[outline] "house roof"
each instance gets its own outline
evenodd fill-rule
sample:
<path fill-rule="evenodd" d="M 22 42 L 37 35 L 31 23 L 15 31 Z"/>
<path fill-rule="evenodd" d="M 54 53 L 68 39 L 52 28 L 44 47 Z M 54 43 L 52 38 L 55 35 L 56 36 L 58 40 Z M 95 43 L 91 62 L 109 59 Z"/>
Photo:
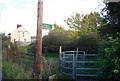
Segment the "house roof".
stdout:
<path fill-rule="evenodd" d="M 22 27 L 19 27 L 10 33 L 8 34 L 12 35 L 10 34 L 12 33 L 19 30 L 21 28 L 26 32 L 30 33 L 26 30 L 26 29 Z"/>

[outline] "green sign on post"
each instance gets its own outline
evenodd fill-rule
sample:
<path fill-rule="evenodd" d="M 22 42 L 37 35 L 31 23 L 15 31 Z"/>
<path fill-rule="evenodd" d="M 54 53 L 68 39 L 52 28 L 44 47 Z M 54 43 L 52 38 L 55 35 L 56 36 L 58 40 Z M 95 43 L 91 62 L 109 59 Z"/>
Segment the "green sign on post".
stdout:
<path fill-rule="evenodd" d="M 53 26 L 49 24 L 42 24 L 42 29 L 47 29 L 52 30 L 53 28 Z"/>

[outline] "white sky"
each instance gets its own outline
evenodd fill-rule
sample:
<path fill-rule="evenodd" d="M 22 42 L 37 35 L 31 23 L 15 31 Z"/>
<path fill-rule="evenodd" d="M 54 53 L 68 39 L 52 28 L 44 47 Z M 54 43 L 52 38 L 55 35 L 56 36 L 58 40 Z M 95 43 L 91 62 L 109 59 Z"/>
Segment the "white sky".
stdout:
<path fill-rule="evenodd" d="M 36 35 L 37 21 L 37 1 L 39 0 L 0 0 L 0 32 L 6 32 L 6 34 L 10 33 L 11 32 L 17 28 L 17 24 L 22 24 L 23 27 L 31 33 L 31 35 Z M 64 21 L 66 19 L 72 15 L 74 11 L 75 12 L 79 12 L 88 13 L 92 11 L 101 11 L 98 9 L 96 9 L 101 2 L 101 0 L 43 0 L 43 23 L 53 24 L 57 23 L 56 24 L 63 26 L 66 29 L 68 29 L 68 27 Z M 43 34 L 46 34 L 46 32 L 47 31 L 43 30 Z"/>

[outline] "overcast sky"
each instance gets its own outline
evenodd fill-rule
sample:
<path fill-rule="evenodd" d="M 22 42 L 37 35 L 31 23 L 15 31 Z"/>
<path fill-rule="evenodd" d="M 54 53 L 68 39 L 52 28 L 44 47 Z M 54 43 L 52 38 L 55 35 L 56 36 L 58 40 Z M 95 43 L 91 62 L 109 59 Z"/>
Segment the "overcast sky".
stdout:
<path fill-rule="evenodd" d="M 7 34 L 15 30 L 17 25 L 18 24 L 22 24 L 23 27 L 31 33 L 31 35 L 36 35 L 37 21 L 37 1 L 39 0 L 0 0 L 0 32 L 6 32 Z M 77 12 L 82 13 L 80 12 L 86 13 L 90 13 L 92 11 L 100 11 L 101 8 L 98 8 L 98 6 L 101 2 L 101 0 L 43 0 L 43 23 L 51 24 L 55 24 L 55 23 L 62 26 L 66 29 L 68 29 L 68 27 L 64 21 L 64 19 L 66 19 L 72 15 L 74 13 L 72 12 Z M 43 31 L 43 35 L 44 34 L 47 32 Z"/>

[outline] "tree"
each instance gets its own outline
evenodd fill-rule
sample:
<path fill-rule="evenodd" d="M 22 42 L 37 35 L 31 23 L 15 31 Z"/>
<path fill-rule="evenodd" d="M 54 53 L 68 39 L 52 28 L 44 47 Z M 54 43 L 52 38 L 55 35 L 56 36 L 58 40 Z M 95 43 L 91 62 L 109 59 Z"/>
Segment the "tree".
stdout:
<path fill-rule="evenodd" d="M 90 32 L 98 32 L 98 30 L 101 26 L 103 23 L 102 24 L 103 19 L 100 15 L 100 14 L 96 12 L 92 13 L 92 11 L 90 14 L 86 14 L 86 15 L 78 13 L 74 14 L 73 13 L 73 17 L 72 15 L 71 17 L 66 19 L 65 21 L 67 24 L 67 26 L 68 24 L 70 28 L 74 30 L 79 32 L 79 34 L 86 34 Z"/>
<path fill-rule="evenodd" d="M 72 15 L 71 17 L 66 19 L 65 21 L 69 26 L 69 27 L 72 29 L 68 31 L 69 35 L 71 35 L 70 37 L 72 40 L 71 44 L 72 43 L 74 42 L 75 45 L 73 45 L 80 48 L 80 50 L 85 50 L 90 53 L 97 53 L 98 45 L 99 40 L 100 42 L 99 29 L 102 27 L 103 23 L 103 19 L 100 15 L 99 13 L 95 12 L 92 13 L 92 12 L 89 14 L 85 14 L 87 15 L 78 13 Z"/>
<path fill-rule="evenodd" d="M 93 32 L 88 34 L 82 35 L 81 36 L 81 37 L 77 39 L 76 44 L 77 48 L 78 46 L 80 50 L 84 50 L 88 53 L 96 53 L 97 55 L 98 51 L 97 52 L 98 48 L 98 44 L 100 41 L 101 40 L 99 35 L 100 34 L 96 33 Z"/>
<path fill-rule="evenodd" d="M 70 28 L 75 30 L 75 31 L 79 30 L 79 29 L 81 26 L 81 20 L 83 19 L 84 15 L 85 14 L 75 13 L 71 16 L 72 17 L 65 19 L 67 20 L 63 20 L 67 23 L 67 26 L 68 24 Z"/>
<path fill-rule="evenodd" d="M 120 11 L 119 6 L 120 8 L 120 2 L 109 2 L 104 4 L 106 4 L 106 5 L 104 9 L 102 11 L 103 16 L 105 19 L 105 21 L 107 21 L 105 25 L 100 29 L 101 33 L 101 34 L 105 35 L 105 36 L 107 40 L 102 42 L 100 42 L 99 49 L 99 54 L 101 54 L 103 59 L 102 59 L 103 61 L 103 65 L 101 75 L 103 79 L 111 79 L 120 80 L 119 78 L 120 76 L 120 50 L 119 52 L 120 46 Z M 107 14 L 104 14 L 105 13 Z"/>
<path fill-rule="evenodd" d="M 105 3 L 106 5 L 104 9 L 103 9 L 101 13 L 103 14 L 103 16 L 107 22 L 106 25 L 107 26 L 102 27 L 101 32 L 102 34 L 103 32 L 103 31 L 107 31 L 109 32 L 104 32 L 105 33 L 104 34 L 109 36 L 114 35 L 115 37 L 116 32 L 119 32 L 120 34 L 120 8 L 119 10 L 120 6 L 120 2 L 108 2 L 110 3 Z M 106 15 L 103 13 L 108 13 Z"/>
<path fill-rule="evenodd" d="M 119 51 L 120 47 L 120 36 L 119 38 L 120 34 L 118 32 L 118 37 L 114 38 L 112 37 L 108 37 L 110 38 L 106 41 L 103 41 L 99 43 L 99 54 L 101 54 L 103 63 L 102 62 L 103 66 L 102 67 L 101 78 L 106 79 L 114 79 L 112 80 L 117 79 L 117 81 L 119 81 L 120 80 L 119 76 L 120 78 L 120 49 Z"/>
<path fill-rule="evenodd" d="M 48 35 L 43 37 L 43 45 L 45 48 L 46 46 L 49 51 L 50 49 L 50 52 L 58 52 L 58 47 L 62 45 L 63 46 L 67 41 L 69 39 L 68 32 L 61 27 L 55 24 L 54 26 L 54 30 L 51 30 Z"/>

